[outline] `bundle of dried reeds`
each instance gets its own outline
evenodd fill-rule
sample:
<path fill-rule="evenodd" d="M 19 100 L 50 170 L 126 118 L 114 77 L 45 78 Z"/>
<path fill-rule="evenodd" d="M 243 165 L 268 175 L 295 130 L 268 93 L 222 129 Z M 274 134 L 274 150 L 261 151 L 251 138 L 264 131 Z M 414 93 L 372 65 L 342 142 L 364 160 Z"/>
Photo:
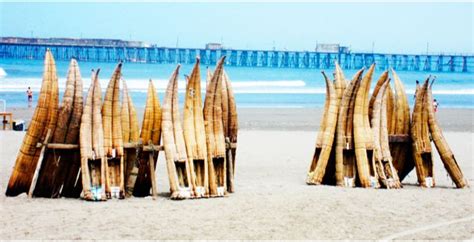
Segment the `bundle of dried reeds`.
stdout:
<path fill-rule="evenodd" d="M 125 191 L 124 186 L 124 173 L 123 150 L 123 146 L 121 120 L 120 93 L 120 84 L 122 63 L 119 63 L 115 69 L 107 87 L 102 108 L 102 119 L 104 131 L 104 147 L 107 158 L 106 171 L 107 182 L 106 183 L 106 194 L 108 198 L 114 197 L 119 198 L 124 198 Z"/>
<path fill-rule="evenodd" d="M 83 112 L 80 129 L 80 141 L 81 163 L 81 169 L 84 199 L 91 201 L 104 201 L 107 199 L 106 194 L 106 157 L 104 149 L 104 138 L 101 113 L 102 99 L 100 84 L 98 76 L 100 70 L 92 71 L 91 85 L 88 92 Z"/>
<path fill-rule="evenodd" d="M 225 141 L 222 117 L 222 83 L 223 75 L 222 75 L 225 56 L 219 60 L 208 86 L 205 99 L 204 114 L 206 137 L 209 172 L 209 191 L 211 197 L 218 196 L 224 196 L 227 190 L 226 185 L 227 178 L 226 167 L 226 162 Z"/>
<path fill-rule="evenodd" d="M 400 188 L 401 185 L 397 170 L 393 164 L 389 146 L 389 133 L 394 124 L 390 119 L 394 117 L 393 96 L 391 90 L 387 71 L 382 74 L 378 80 L 371 98 L 369 99 L 370 85 L 375 68 L 375 64 L 369 68 L 365 76 L 363 76 L 364 69 L 359 70 L 348 85 L 340 66 L 335 63 L 334 83 L 323 73 L 326 84 L 326 100 L 322 119 L 316 143 L 316 147 L 307 180 L 307 184 L 324 184 L 351 187 L 357 186 L 368 187 Z"/>
<path fill-rule="evenodd" d="M 237 108 L 235 98 L 232 87 L 231 82 L 224 69 L 222 72 L 223 77 L 222 82 L 222 104 L 224 135 L 228 144 L 226 148 L 227 160 L 227 191 L 231 193 L 234 192 L 235 161 L 236 157 L 236 150 L 238 131 L 238 123 Z"/>
<path fill-rule="evenodd" d="M 204 122 L 201 89 L 200 59 L 196 57 L 196 62 L 189 78 L 186 89 L 186 93 L 184 107 L 184 119 L 183 123 L 184 137 L 186 145 L 186 150 L 188 158 L 191 178 L 190 182 L 195 197 L 207 197 L 209 194 L 209 182 L 207 157 L 206 138 Z"/>
<path fill-rule="evenodd" d="M 395 93 L 393 95 L 391 88 L 389 90 L 389 95 L 387 103 L 388 111 L 387 109 L 388 120 L 391 120 L 389 130 L 390 135 L 395 138 L 390 141 L 390 151 L 393 158 L 393 163 L 398 172 L 401 181 L 414 167 L 413 160 L 411 154 L 411 145 L 409 145 L 410 137 L 410 109 L 404 86 L 396 72 L 392 68 L 392 74 L 394 83 Z"/>
<path fill-rule="evenodd" d="M 362 187 L 379 187 L 377 172 L 376 174 L 373 158 L 373 153 L 374 143 L 368 115 L 369 107 L 369 102 L 368 98 L 372 77 L 375 67 L 374 63 L 368 70 L 366 75 L 362 79 L 360 86 L 357 92 L 354 107 L 353 127 L 354 133 L 354 143 L 358 176 L 360 183 Z"/>
<path fill-rule="evenodd" d="M 75 150 L 47 150 L 40 168 L 37 181 L 33 193 L 34 196 L 45 197 L 59 197 L 61 188 L 67 196 L 78 197 L 80 192 L 80 188 L 73 189 L 77 186 L 77 181 L 62 189 L 68 174 L 76 178 L 79 172 L 80 160 L 79 152 Z M 78 144 L 79 133 L 80 115 L 82 115 L 82 81 L 79 68 L 76 60 L 72 59 L 70 64 L 66 83 L 66 87 L 61 106 L 60 107 L 57 122 L 62 125 L 57 126 L 52 136 L 51 142 L 63 144 Z"/>
<path fill-rule="evenodd" d="M 152 187 L 152 178 L 153 180 L 157 159 L 158 159 L 159 151 L 146 152 L 139 150 L 140 154 L 138 156 L 139 161 L 133 163 L 134 165 L 127 180 L 127 193 L 138 197 L 142 197 L 150 195 L 150 190 Z M 152 81 L 151 79 L 149 82 L 146 103 L 140 135 L 141 144 L 148 145 L 150 144 L 155 145 L 159 145 L 161 136 L 162 112 L 161 107 L 157 93 Z M 153 162 L 150 163 L 150 155 Z M 150 169 L 151 166 L 153 170 Z"/>
<path fill-rule="evenodd" d="M 42 149 L 37 147 L 37 142 L 42 143 L 50 141 L 45 139 L 48 132 L 53 133 L 56 126 L 58 105 L 58 81 L 55 62 L 50 50 L 48 49 L 45 55 L 43 79 L 37 105 L 36 107 L 18 155 L 16 159 L 12 174 L 10 178 L 6 192 L 6 196 L 15 196 L 24 192 L 28 192 L 34 175 L 39 158 Z"/>
<path fill-rule="evenodd" d="M 163 106 L 162 121 L 163 142 L 167 164 L 167 168 L 170 186 L 170 195 L 171 199 L 181 199 L 188 198 L 193 196 L 190 166 L 186 150 L 183 131 L 179 115 L 178 96 L 178 77 L 180 65 L 178 65 L 170 78 L 167 88 Z"/>
<path fill-rule="evenodd" d="M 321 122 L 320 130 L 318 134 L 315 151 L 306 182 L 312 185 L 322 184 L 324 177 L 326 173 L 326 169 L 330 158 L 335 135 L 335 131 L 336 127 L 338 111 L 338 97 L 333 82 L 322 72 L 325 80 L 326 86 L 326 93 L 327 93 L 323 118 Z"/>
<path fill-rule="evenodd" d="M 374 150 L 373 157 L 380 184 L 384 187 L 389 188 L 401 188 L 401 184 L 399 181 L 397 173 L 392 163 L 392 158 L 390 152 L 388 140 L 387 115 L 386 92 L 390 80 L 388 77 L 388 71 L 385 71 L 378 80 L 370 101 L 371 123 L 374 140 Z"/>
<path fill-rule="evenodd" d="M 432 88 L 433 80 L 426 92 L 426 104 L 428 108 L 428 118 L 429 128 L 431 135 L 433 141 L 443 163 L 446 170 L 455 184 L 457 188 L 463 188 L 468 185 L 467 180 L 464 176 L 445 138 L 444 137 L 441 129 L 437 122 L 433 105 Z"/>
<path fill-rule="evenodd" d="M 413 156 L 419 184 L 424 187 L 432 187 L 435 185 L 433 175 L 433 164 L 431 144 L 429 136 L 428 117 L 427 96 L 425 95 L 428 89 L 429 82 L 429 78 L 427 78 L 423 85 L 416 93 L 416 98 L 412 118 L 413 120 L 411 124 L 411 132 L 413 152 Z"/>
<path fill-rule="evenodd" d="M 129 143 L 137 145 L 139 142 L 139 129 L 136 111 L 132 100 L 130 95 L 129 95 L 127 86 L 125 80 L 122 80 L 123 87 L 122 102 L 121 116 L 122 136 L 124 143 Z M 135 185 L 136 178 L 138 174 L 139 153 L 138 149 L 133 150 L 129 149 L 124 151 L 124 169 L 125 167 L 124 181 L 126 181 L 125 188 L 125 195 L 130 197 L 133 193 L 133 189 Z"/>
<path fill-rule="evenodd" d="M 79 67 L 76 62 L 73 66 L 75 82 L 74 94 L 73 109 L 69 122 L 68 131 L 66 135 L 65 142 L 67 144 L 79 144 L 79 133 L 83 108 L 83 85 Z M 82 183 L 80 179 L 80 170 L 81 166 L 80 157 L 80 152 L 73 152 L 73 158 L 70 158 L 71 162 L 64 162 L 60 163 L 65 166 L 59 170 L 65 172 L 59 172 L 60 176 L 56 181 L 64 183 L 61 192 L 61 196 L 76 198 L 78 198 L 82 190 Z M 55 185 L 56 188 L 59 188 L 59 185 Z"/>
<path fill-rule="evenodd" d="M 351 187 L 355 185 L 356 167 L 353 138 L 353 118 L 355 98 L 362 78 L 363 69 L 360 69 L 354 76 L 351 82 L 345 89 L 342 96 L 337 123 L 336 140 L 336 168 L 335 166 L 336 174 L 336 184 L 339 186 L 346 186 Z"/>

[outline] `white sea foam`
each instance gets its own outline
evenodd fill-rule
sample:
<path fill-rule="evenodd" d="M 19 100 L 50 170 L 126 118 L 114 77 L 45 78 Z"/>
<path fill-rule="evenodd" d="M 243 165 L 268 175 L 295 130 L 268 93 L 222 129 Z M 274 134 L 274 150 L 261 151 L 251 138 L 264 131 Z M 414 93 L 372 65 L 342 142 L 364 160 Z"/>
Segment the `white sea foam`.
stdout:
<path fill-rule="evenodd" d="M 7 74 L 4 69 L 0 67 L 0 78 L 2 78 L 6 76 L 7 76 Z"/>
<path fill-rule="evenodd" d="M 255 80 L 249 81 L 233 80 L 232 85 L 235 93 L 240 94 L 325 94 L 326 91 L 324 86 L 320 87 L 313 87 L 307 86 L 306 82 L 302 80 L 277 80 L 273 81 L 263 80 Z M 5 77 L 0 80 L 0 92 L 23 92 L 29 87 L 31 87 L 33 91 L 39 91 L 41 86 L 41 78 L 13 78 Z M 439 85 L 433 89 L 433 94 L 440 95 L 474 95 L 474 88 L 456 89 L 437 89 L 442 87 Z M 146 93 L 148 85 L 148 79 L 126 79 L 127 85 L 131 92 L 141 92 Z M 165 79 L 152 80 L 159 93 L 164 93 L 169 80 Z M 87 91 L 91 81 L 89 77 L 83 77 L 83 83 L 84 91 Z M 184 93 L 186 84 L 184 80 L 180 80 L 178 84 L 180 93 Z M 109 81 L 108 77 L 100 79 L 102 89 L 105 90 Z M 59 88 L 62 92 L 65 86 L 66 78 L 59 78 Z M 407 88 L 406 92 L 410 95 L 414 94 L 414 89 Z M 204 79 L 201 85 L 204 92 L 206 84 Z"/>

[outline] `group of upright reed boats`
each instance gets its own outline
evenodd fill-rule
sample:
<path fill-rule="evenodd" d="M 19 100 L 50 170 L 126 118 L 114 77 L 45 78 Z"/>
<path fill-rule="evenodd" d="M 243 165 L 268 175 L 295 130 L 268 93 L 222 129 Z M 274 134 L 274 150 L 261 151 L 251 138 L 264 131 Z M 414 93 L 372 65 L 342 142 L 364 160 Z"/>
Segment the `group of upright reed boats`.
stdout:
<path fill-rule="evenodd" d="M 69 67 L 64 95 L 60 106 L 55 60 L 48 49 L 45 56 L 43 80 L 36 108 L 20 149 L 7 187 L 6 196 L 14 196 L 26 192 L 29 196 L 54 198 L 61 197 L 82 198 L 93 201 L 102 201 L 113 198 L 157 196 L 155 169 L 159 153 L 164 149 L 171 199 L 218 197 L 234 192 L 235 159 L 238 127 L 236 104 L 230 80 L 223 68 L 225 56 L 219 60 L 213 74 L 208 68 L 204 107 L 202 103 L 200 61 L 198 57 L 190 75 L 186 77 L 186 88 L 183 119 L 181 119 L 178 98 L 178 80 L 180 65 L 171 74 L 162 106 L 153 83 L 149 81 L 146 103 L 141 130 L 138 123 L 137 112 L 122 76 L 122 62 L 117 65 L 109 82 L 103 100 L 99 77 L 100 69 L 92 70 L 90 86 L 84 99 L 82 79 L 77 61 L 72 59 Z M 311 163 L 306 182 L 311 185 L 325 184 L 349 187 L 401 188 L 403 179 L 415 168 L 420 187 L 431 187 L 435 185 L 431 142 L 433 141 L 450 176 L 457 187 L 462 188 L 468 185 L 436 119 L 431 91 L 434 78 L 428 77 L 422 85 L 417 85 L 414 108 L 411 117 L 409 104 L 402 82 L 394 70 L 391 79 L 387 70 L 380 76 L 370 97 L 370 88 L 375 65 L 371 65 L 364 76 L 364 69 L 359 70 L 351 80 L 347 80 L 337 62 L 333 81 L 323 72 L 326 89 L 324 112 L 316 142 L 315 152 Z M 393 77 L 394 89 L 389 83 Z"/>
<path fill-rule="evenodd" d="M 402 187 L 401 181 L 415 168 L 419 185 L 423 187 L 431 187 L 435 186 L 431 140 L 435 144 L 444 166 L 457 188 L 462 188 L 468 185 L 466 180 L 437 122 L 433 105 L 432 88 L 434 78 L 428 77 L 421 86 L 417 83 L 414 108 L 410 119 L 410 108 L 404 87 L 397 73 L 392 69 L 392 74 L 394 90 L 390 83 L 391 79 L 387 70 L 380 76 L 370 97 L 369 96 L 372 78 L 375 68 L 375 64 L 371 65 L 364 76 L 364 69 L 359 70 L 351 80 L 346 80 L 342 70 L 336 62 L 333 81 L 323 72 L 326 85 L 326 98 L 323 116 L 317 138 L 315 150 L 306 181 L 310 185 L 327 184 L 348 187 L 367 187 L 394 189 Z"/>
<path fill-rule="evenodd" d="M 148 91 L 141 130 L 139 127 L 136 110 L 126 84 L 122 77 L 122 62 L 117 65 L 108 84 L 103 99 L 99 78 L 100 69 L 92 70 L 91 84 L 84 99 L 82 79 L 77 61 L 72 59 L 69 67 L 64 95 L 60 106 L 59 101 L 58 81 L 55 62 L 51 52 L 47 50 L 45 57 L 43 80 L 36 108 L 20 149 L 6 192 L 6 196 L 15 196 L 25 192 L 30 196 L 51 198 L 64 197 L 78 198 L 82 196 L 85 200 L 102 201 L 113 198 L 157 196 L 155 169 L 159 153 L 164 150 L 170 189 L 170 198 L 175 199 L 214 197 L 222 197 L 234 191 L 235 158 L 238 126 L 236 104 L 230 80 L 223 68 L 225 57 L 220 59 L 213 74 L 208 69 L 205 102 L 202 106 L 200 62 L 198 57 L 190 75 L 187 80 L 183 120 L 180 116 L 178 98 L 178 80 L 180 65 L 174 70 L 167 86 L 163 105 L 161 105 L 153 82 L 149 80 Z"/>

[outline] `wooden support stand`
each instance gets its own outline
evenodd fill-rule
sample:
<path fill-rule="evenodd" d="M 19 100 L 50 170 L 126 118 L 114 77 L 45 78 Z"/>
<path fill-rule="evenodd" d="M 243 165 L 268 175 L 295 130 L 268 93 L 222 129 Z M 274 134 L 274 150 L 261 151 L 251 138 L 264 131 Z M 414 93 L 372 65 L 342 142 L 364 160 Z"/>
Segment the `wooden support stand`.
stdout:
<path fill-rule="evenodd" d="M 392 143 L 407 143 L 412 141 L 411 137 L 412 136 L 403 134 L 404 135 L 389 135 L 389 142 Z"/>
<path fill-rule="evenodd" d="M 352 136 L 344 136 L 343 138 L 345 142 L 346 145 L 342 148 L 345 150 L 352 150 L 354 149 L 353 144 L 353 140 Z"/>
<path fill-rule="evenodd" d="M 41 168 L 44 155 L 47 149 L 68 150 L 79 150 L 80 148 L 78 144 L 72 144 L 50 143 L 49 142 L 51 135 L 51 130 L 48 130 L 46 137 L 43 143 L 37 143 L 36 147 L 41 149 L 39 159 L 36 167 L 31 185 L 28 193 L 28 197 L 32 197 L 38 178 L 40 168 Z M 149 157 L 148 155 L 150 170 L 150 176 L 152 188 L 152 195 L 154 200 L 157 196 L 157 188 L 156 179 L 154 171 L 155 171 L 153 156 L 153 152 L 158 152 L 164 150 L 164 146 L 160 145 L 154 145 L 150 143 L 148 145 L 144 145 L 144 144 L 140 142 L 138 143 L 126 143 L 123 145 L 124 149 L 136 149 L 138 148 L 146 152 L 149 152 Z M 226 139 L 227 160 L 228 159 L 230 163 L 234 158 L 232 156 L 231 149 L 237 148 L 237 143 L 233 143 Z M 229 168 L 233 169 L 229 172 L 233 173 L 234 166 Z M 233 183 L 233 176 L 230 181 Z"/>
<path fill-rule="evenodd" d="M 32 198 L 37 182 L 39 174 L 39 171 L 41 168 L 44 157 L 44 155 L 47 149 L 68 150 L 78 150 L 80 145 L 76 144 L 69 144 L 53 143 L 49 143 L 50 139 L 52 135 L 50 129 L 48 129 L 46 137 L 43 143 L 37 143 L 36 148 L 41 148 L 41 150 L 36 168 L 33 177 L 28 194 L 28 198 Z"/>
<path fill-rule="evenodd" d="M 48 129 L 44 142 L 44 144 L 39 143 L 37 143 L 43 145 L 38 147 L 38 145 L 37 144 L 37 148 L 40 148 L 41 146 L 41 151 L 39 157 L 36 168 L 34 172 L 31 185 L 28 193 L 28 197 L 31 198 L 32 198 L 34 190 L 35 189 L 39 173 L 40 168 L 41 168 L 44 155 L 48 143 L 51 135 L 51 131 L 52 130 Z"/>
<path fill-rule="evenodd" d="M 3 116 L 2 122 L 3 126 L 3 130 L 7 129 L 6 128 L 6 125 L 9 124 L 10 130 L 13 130 L 13 120 L 12 116 L 13 116 L 11 112 L 0 112 L 0 116 Z M 7 121 L 7 117 L 9 117 L 9 121 Z"/>
<path fill-rule="evenodd" d="M 232 148 L 236 148 L 236 144 L 235 143 L 231 143 L 229 138 L 227 137 L 225 138 L 226 146 L 226 152 L 227 158 L 226 156 L 227 162 L 227 171 L 228 181 L 224 181 L 226 182 L 228 187 L 227 190 L 232 193 L 234 192 L 234 170 L 233 163 L 234 165 L 233 158 L 234 160 L 232 153 Z"/>
<path fill-rule="evenodd" d="M 155 172 L 154 156 L 153 153 L 156 152 L 162 151 L 164 150 L 164 146 L 157 145 L 153 145 L 150 140 L 148 145 L 144 145 L 144 144 L 140 142 L 132 143 L 126 143 L 123 145 L 124 149 L 140 149 L 145 152 L 149 152 L 148 158 L 148 162 L 150 173 L 150 177 L 152 189 L 152 191 L 151 191 L 153 199 L 156 199 L 158 192 L 157 193 L 157 188 Z"/>

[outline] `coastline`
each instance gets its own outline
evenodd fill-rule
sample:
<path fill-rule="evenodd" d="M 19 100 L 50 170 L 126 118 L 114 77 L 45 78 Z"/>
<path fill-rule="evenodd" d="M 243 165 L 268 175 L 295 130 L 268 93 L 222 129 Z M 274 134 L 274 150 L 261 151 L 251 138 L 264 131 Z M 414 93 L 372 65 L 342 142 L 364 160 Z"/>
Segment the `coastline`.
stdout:
<path fill-rule="evenodd" d="M 301 131 L 318 131 L 323 110 L 322 108 L 249 108 L 238 108 L 239 130 L 246 130 Z M 440 125 L 444 132 L 474 132 L 474 109 L 462 108 L 445 108 L 441 107 L 437 113 L 437 118 Z M 34 107 L 30 108 L 12 107 L 6 111 L 13 112 L 13 119 L 22 119 L 29 122 L 34 111 Z M 136 107 L 139 126 L 142 123 L 144 107 Z"/>

